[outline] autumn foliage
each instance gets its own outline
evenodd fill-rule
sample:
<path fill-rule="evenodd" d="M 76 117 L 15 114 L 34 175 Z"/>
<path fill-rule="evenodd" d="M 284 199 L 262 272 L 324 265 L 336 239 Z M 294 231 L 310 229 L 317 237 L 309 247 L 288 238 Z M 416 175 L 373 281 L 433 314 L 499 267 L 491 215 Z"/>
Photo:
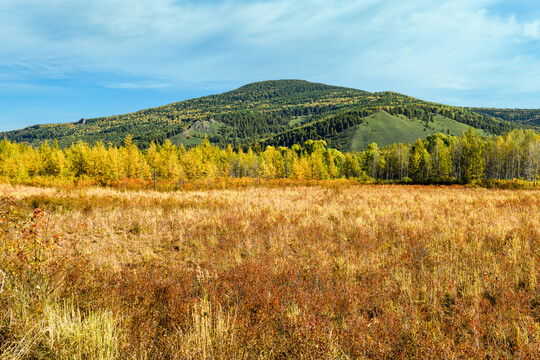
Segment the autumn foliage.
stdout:
<path fill-rule="evenodd" d="M 21 301 L 26 289 L 5 284 L 0 295 L 3 304 L 0 328 L 0 353 L 5 358 L 69 358 L 69 353 L 79 353 L 81 358 L 239 359 L 326 358 L 346 359 L 361 358 L 537 358 L 540 344 L 540 295 L 538 266 L 540 259 L 540 195 L 536 190 L 506 190 L 456 186 L 369 186 L 340 181 L 290 186 L 258 186 L 256 182 L 236 188 L 160 192 L 88 187 L 68 189 L 2 186 L 1 193 L 10 195 L 2 209 L 3 226 L 2 244 L 12 244 L 37 238 L 48 240 L 41 264 L 58 264 L 43 267 L 44 278 L 55 279 L 56 289 Z M 15 251 L 2 253 L 2 265 L 17 270 Z"/>
<path fill-rule="evenodd" d="M 533 131 L 516 130 L 503 136 L 482 138 L 471 129 L 460 137 L 437 134 L 410 144 L 396 144 L 383 148 L 371 143 L 365 151 L 358 153 L 344 153 L 329 147 L 324 140 L 306 140 L 302 146 L 296 144 L 289 148 L 268 146 L 263 150 L 257 145 L 246 149 L 212 146 L 207 139 L 200 145 L 187 149 L 175 146 L 168 140 L 159 145 L 152 143 L 147 149 L 141 150 L 132 143 L 131 136 L 125 139 L 123 146 L 107 146 L 99 142 L 94 146 L 79 142 L 66 149 L 60 149 L 55 142 L 51 147 L 47 142 L 37 148 L 4 140 L 0 142 L 0 178 L 13 184 L 27 184 L 43 186 L 88 185 L 125 186 L 137 183 L 143 188 L 183 189 L 186 183 L 188 188 L 239 179 L 273 180 L 277 179 L 302 180 L 352 179 L 365 183 L 397 183 L 450 184 L 454 183 L 504 187 L 508 186 L 523 187 L 535 186 L 540 176 L 540 136 Z"/>

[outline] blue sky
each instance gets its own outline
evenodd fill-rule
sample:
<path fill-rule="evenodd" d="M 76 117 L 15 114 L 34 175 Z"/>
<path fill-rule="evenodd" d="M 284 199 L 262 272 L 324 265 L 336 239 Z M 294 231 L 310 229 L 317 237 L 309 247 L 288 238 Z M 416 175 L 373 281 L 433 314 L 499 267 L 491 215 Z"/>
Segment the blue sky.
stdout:
<path fill-rule="evenodd" d="M 211 0 L 1 0 L 0 8 L 0 131 L 20 128 L 39 123 L 71 122 L 83 118 L 120 114 L 200 96 L 224 92 L 254 81 L 291 78 L 351 87 L 371 91 L 391 90 L 427 100 L 454 105 L 471 106 L 540 108 L 540 6 L 536 1 L 458 0 L 386 0 L 266 0 L 258 1 L 236 0 L 215 1 Z"/>

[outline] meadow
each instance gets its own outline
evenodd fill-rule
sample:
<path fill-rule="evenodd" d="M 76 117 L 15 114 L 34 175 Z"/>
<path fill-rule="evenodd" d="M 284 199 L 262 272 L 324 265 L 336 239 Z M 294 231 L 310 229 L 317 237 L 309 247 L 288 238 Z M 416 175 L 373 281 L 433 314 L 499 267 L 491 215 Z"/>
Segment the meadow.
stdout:
<path fill-rule="evenodd" d="M 343 180 L 314 183 L 271 184 L 164 192 L 93 187 L 40 187 L 1 185 L 0 254 L 0 359 L 407 359 L 411 358 L 444 359 L 539 359 L 540 339 L 540 192 L 536 190 L 510 190 L 455 186 L 359 185 Z"/>
<path fill-rule="evenodd" d="M 374 142 L 372 138 L 376 137 L 376 144 L 381 147 L 393 145 L 397 136 L 403 138 L 403 142 L 412 143 L 418 139 L 439 133 L 456 135 L 465 133 L 468 129 L 467 125 L 445 117 L 440 115 L 433 116 L 433 122 L 429 122 L 428 128 L 422 119 L 414 118 L 409 118 L 403 115 L 391 115 L 383 111 L 365 117 L 363 123 L 350 128 L 346 132 L 349 136 L 344 150 L 352 152 L 357 152 L 364 151 L 368 146 Z M 488 136 L 485 132 L 477 129 L 477 133 L 483 137 Z"/>

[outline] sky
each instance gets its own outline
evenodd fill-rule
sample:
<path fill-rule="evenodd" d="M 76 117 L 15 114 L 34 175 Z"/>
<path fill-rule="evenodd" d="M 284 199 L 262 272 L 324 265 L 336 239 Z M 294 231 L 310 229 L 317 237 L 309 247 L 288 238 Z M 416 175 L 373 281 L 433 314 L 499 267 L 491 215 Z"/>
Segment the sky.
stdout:
<path fill-rule="evenodd" d="M 511 108 L 540 108 L 540 6 L 536 1 L 512 0 L 250 0 L 0 0 L 0 132 L 43 123 L 73 122 L 80 119 L 121 114 L 201 96 L 224 92 L 255 81 L 282 79 L 299 79 L 372 91 L 394 91 L 422 99 L 451 105 Z"/>

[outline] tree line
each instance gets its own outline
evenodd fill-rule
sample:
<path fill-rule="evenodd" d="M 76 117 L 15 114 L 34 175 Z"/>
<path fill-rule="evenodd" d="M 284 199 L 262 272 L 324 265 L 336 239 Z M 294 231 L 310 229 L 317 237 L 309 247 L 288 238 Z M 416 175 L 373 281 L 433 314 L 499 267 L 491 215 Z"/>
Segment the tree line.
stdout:
<path fill-rule="evenodd" d="M 324 140 L 306 140 L 303 145 L 254 147 L 233 149 L 232 145 L 222 148 L 212 145 L 206 138 L 203 144 L 189 149 L 175 146 L 168 139 L 161 144 L 152 143 L 147 149 L 142 150 L 133 143 L 129 135 L 120 146 L 106 146 L 101 142 L 91 146 L 81 141 L 62 150 L 55 141 L 50 145 L 47 141 L 38 147 L 9 141 L 5 139 L 0 142 L 0 176 L 7 181 L 22 182 L 41 177 L 53 179 L 88 179 L 103 184 L 122 179 L 193 181 L 191 180 L 247 177 L 273 179 L 280 178 L 316 180 L 346 178 L 365 180 L 392 181 L 423 183 L 430 182 L 446 182 L 467 183 L 485 180 L 511 180 L 518 179 L 536 184 L 540 175 L 540 135 L 532 130 L 515 130 L 505 135 L 483 138 L 471 128 L 460 137 L 436 134 L 410 144 L 396 144 L 381 148 L 374 144 L 369 145 L 365 151 L 356 153 L 343 153 L 327 146 Z"/>

